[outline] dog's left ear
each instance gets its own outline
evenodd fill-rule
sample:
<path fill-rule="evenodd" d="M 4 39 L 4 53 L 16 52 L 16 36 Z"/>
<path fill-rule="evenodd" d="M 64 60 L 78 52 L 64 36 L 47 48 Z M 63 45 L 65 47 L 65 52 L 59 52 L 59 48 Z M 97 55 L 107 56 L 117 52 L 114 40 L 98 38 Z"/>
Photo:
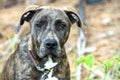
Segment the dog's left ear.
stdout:
<path fill-rule="evenodd" d="M 77 23 L 78 27 L 81 27 L 82 25 L 82 23 L 80 17 L 75 13 L 71 11 L 66 11 L 65 9 L 65 12 L 67 15 L 72 24 L 75 23 Z"/>

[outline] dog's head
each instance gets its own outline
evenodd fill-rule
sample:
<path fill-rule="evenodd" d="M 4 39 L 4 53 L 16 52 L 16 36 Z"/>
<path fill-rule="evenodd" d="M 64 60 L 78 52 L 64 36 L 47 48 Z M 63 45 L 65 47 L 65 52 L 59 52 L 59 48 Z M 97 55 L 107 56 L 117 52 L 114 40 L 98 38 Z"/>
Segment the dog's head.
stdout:
<path fill-rule="evenodd" d="M 31 33 L 33 48 L 35 52 L 36 50 L 37 55 L 41 58 L 42 58 L 48 55 L 52 55 L 58 57 L 59 57 L 64 54 L 62 52 L 61 54 L 62 48 L 63 50 L 64 45 L 68 38 L 70 30 L 70 26 L 74 23 L 77 23 L 78 26 L 81 27 L 81 23 L 80 19 L 77 14 L 71 11 L 67 10 L 63 10 L 55 8 L 47 7 L 37 7 L 34 9 L 26 11 L 28 12 L 23 13 L 23 14 L 20 19 L 20 25 L 23 25 L 25 21 L 29 22 L 31 27 Z"/>

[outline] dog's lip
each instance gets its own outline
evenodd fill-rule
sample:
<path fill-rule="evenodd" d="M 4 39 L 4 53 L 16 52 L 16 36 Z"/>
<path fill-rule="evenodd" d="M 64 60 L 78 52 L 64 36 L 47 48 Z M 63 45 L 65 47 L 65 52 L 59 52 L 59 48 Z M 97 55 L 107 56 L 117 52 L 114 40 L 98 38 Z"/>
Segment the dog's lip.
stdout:
<path fill-rule="evenodd" d="M 51 54 L 53 53 L 49 53 L 45 52 L 43 55 L 43 53 L 39 53 L 38 56 L 41 58 L 45 58 L 49 56 L 55 56 Z"/>
<path fill-rule="evenodd" d="M 43 58 L 47 56 L 47 54 L 42 55 L 44 54 L 40 52 L 41 53 L 38 53 L 39 58 Z"/>
<path fill-rule="evenodd" d="M 52 50 L 51 49 L 47 49 L 43 48 L 44 49 L 38 48 L 37 54 L 39 58 L 42 58 L 40 59 L 50 56 L 57 57 L 61 57 L 60 54 L 61 51 L 57 48 Z"/>
<path fill-rule="evenodd" d="M 53 54 L 57 51 L 57 47 L 56 49 L 45 49 L 45 53 L 48 54 Z"/>

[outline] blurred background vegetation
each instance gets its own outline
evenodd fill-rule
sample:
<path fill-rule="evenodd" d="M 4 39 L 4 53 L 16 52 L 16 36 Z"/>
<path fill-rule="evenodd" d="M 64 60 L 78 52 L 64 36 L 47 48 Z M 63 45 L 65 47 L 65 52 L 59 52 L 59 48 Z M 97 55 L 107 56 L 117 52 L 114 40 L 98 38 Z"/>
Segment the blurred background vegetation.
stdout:
<path fill-rule="evenodd" d="M 70 36 L 65 46 L 66 46 L 67 55 L 69 60 L 71 72 L 71 76 L 72 80 L 76 80 L 76 68 L 79 64 L 81 68 L 80 68 L 79 72 L 80 70 L 81 76 L 80 74 L 81 80 L 120 80 L 120 31 L 120 0 L 101 0 L 104 1 L 98 4 L 92 4 L 87 1 L 91 1 L 89 0 L 81 0 L 83 1 L 82 5 L 84 10 L 80 10 L 80 1 L 78 0 L 0 0 L 0 72 L 1 72 L 7 59 L 8 59 L 14 49 L 14 47 L 13 47 L 15 42 L 13 37 L 15 36 L 14 27 L 18 21 L 20 17 L 20 16 L 26 7 L 33 4 L 36 4 L 40 6 L 46 6 L 51 5 L 49 6 L 66 7 L 71 7 L 75 8 L 75 12 L 82 16 L 81 17 L 86 26 L 83 26 L 87 41 L 86 47 L 86 51 L 82 54 L 77 55 L 77 41 L 79 34 L 79 28 L 75 26 L 77 25 L 75 24 L 73 25 L 71 31 Z M 93 60 L 90 62 L 91 68 L 88 64 L 87 66 L 85 61 L 89 62 L 88 61 L 92 59 Z M 28 22 L 23 26 L 29 26 Z M 78 61 L 78 65 L 77 63 L 77 59 L 75 58 L 79 58 Z M 83 12 L 83 15 L 79 14 Z M 88 56 L 91 54 L 93 56 Z M 79 56 L 83 56 L 82 58 Z"/>

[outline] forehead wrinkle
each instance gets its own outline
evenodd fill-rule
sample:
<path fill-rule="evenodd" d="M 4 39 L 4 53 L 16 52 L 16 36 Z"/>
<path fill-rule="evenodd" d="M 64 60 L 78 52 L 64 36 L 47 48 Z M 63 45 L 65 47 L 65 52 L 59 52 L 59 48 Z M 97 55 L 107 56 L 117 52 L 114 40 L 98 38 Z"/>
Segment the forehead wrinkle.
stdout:
<path fill-rule="evenodd" d="M 67 18 L 64 12 L 56 9 L 53 9 L 50 14 L 50 16 L 52 19 L 53 20 L 60 20 L 64 22 L 68 23 L 69 20 Z"/>
<path fill-rule="evenodd" d="M 50 21 L 50 18 L 54 18 L 55 17 L 55 13 L 53 13 L 54 11 L 49 10 L 51 9 L 46 10 L 46 9 L 39 12 L 38 13 L 36 16 L 36 20 L 47 19 L 45 20 L 49 19 Z M 53 14 L 54 14 L 54 15 L 53 16 Z"/>
<path fill-rule="evenodd" d="M 40 11 L 36 14 L 36 19 L 37 21 L 43 19 L 44 19 L 51 22 L 52 21 L 57 20 L 55 19 L 59 19 L 65 22 L 69 22 L 68 21 L 66 14 L 64 13 L 65 12 L 58 9 L 50 8 L 46 9 L 44 9 Z"/>
<path fill-rule="evenodd" d="M 52 8 L 48 9 L 42 10 L 42 14 L 49 16 L 54 19 L 58 17 L 62 17 L 62 18 L 65 17 L 63 12 L 57 9 L 50 9 Z M 62 15 L 63 16 L 61 16 L 61 15 Z"/>
<path fill-rule="evenodd" d="M 58 12 L 56 10 L 52 9 L 48 9 L 47 12 L 49 13 L 46 13 L 46 17 L 47 15 L 49 19 L 50 18 L 52 20 L 57 18 L 58 16 Z"/>

